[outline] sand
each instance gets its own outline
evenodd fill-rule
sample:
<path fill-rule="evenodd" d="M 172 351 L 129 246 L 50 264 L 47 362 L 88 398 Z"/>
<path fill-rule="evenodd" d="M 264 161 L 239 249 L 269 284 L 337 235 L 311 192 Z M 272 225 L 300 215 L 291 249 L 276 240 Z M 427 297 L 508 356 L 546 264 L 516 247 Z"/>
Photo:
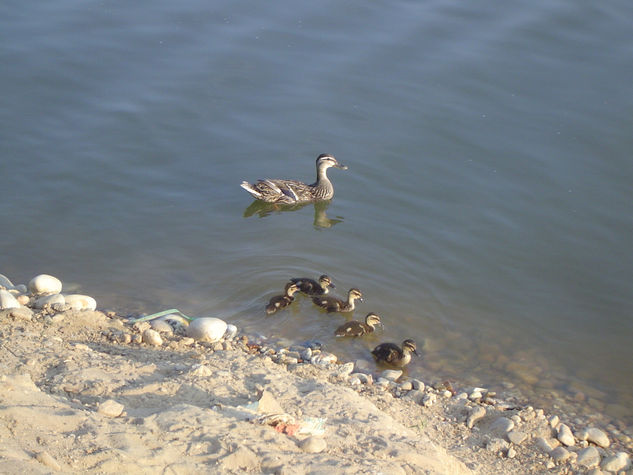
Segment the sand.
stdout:
<path fill-rule="evenodd" d="M 508 406 L 501 401 L 474 402 L 441 388 L 407 391 L 393 383 L 384 388 L 377 384 L 350 384 L 350 365 L 317 366 L 307 363 L 277 363 L 247 336 L 241 334 L 225 344 L 198 343 L 176 335 L 163 335 L 163 344 L 158 347 L 137 342 L 143 326 L 131 327 L 122 316 L 94 311 L 55 311 L 49 308 L 32 314 L 0 310 L 0 473 L 235 473 L 324 474 L 341 473 L 428 474 L 481 474 L 584 473 L 585 468 L 575 465 L 576 452 L 588 443 L 581 443 L 567 460 L 556 462 L 539 446 L 541 437 L 555 446 L 555 433 L 542 411 Z M 507 433 L 496 434 L 495 424 L 502 415 L 527 434 L 526 440 L 515 444 L 507 443 Z M 466 420 L 475 407 L 483 407 L 486 414 L 469 429 Z M 622 449 L 614 444 L 607 450 L 600 448 L 604 458 Z M 284 418 L 285 423 L 267 425 L 271 418 Z M 322 423 L 323 433 L 318 432 L 318 422 Z"/>

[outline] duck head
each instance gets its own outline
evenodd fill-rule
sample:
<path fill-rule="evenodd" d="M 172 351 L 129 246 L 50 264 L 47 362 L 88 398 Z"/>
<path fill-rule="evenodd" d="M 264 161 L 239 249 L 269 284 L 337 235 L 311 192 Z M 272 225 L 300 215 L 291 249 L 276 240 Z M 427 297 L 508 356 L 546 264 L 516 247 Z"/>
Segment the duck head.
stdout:
<path fill-rule="evenodd" d="M 340 164 L 334 156 L 330 154 L 320 154 L 317 158 L 316 163 L 317 169 L 326 169 L 332 167 L 338 168 L 346 171 L 349 167 Z"/>
<path fill-rule="evenodd" d="M 417 349 L 416 344 L 412 339 L 408 339 L 403 341 L 402 347 L 403 351 L 408 351 L 416 355 L 416 356 L 420 356 L 419 355 L 416 350 Z"/>

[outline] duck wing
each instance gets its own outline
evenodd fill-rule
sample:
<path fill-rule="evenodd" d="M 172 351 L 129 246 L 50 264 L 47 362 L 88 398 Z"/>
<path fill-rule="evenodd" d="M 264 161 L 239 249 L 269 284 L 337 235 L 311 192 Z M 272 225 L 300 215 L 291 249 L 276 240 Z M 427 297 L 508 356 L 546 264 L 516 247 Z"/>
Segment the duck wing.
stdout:
<path fill-rule="evenodd" d="M 356 321 L 350 321 L 338 327 L 335 331 L 335 336 L 341 336 L 339 337 L 350 336 L 363 336 L 366 332 L 365 326 L 362 322 Z"/>
<path fill-rule="evenodd" d="M 293 278 L 289 280 L 298 286 L 300 291 L 306 294 L 311 295 L 319 295 L 323 294 L 323 290 L 319 283 L 312 279 L 306 278 Z"/>
<path fill-rule="evenodd" d="M 377 360 L 389 363 L 393 363 L 394 361 L 398 361 L 402 356 L 400 348 L 396 345 L 392 343 L 384 343 L 377 346 L 372 352 L 372 353 Z"/>

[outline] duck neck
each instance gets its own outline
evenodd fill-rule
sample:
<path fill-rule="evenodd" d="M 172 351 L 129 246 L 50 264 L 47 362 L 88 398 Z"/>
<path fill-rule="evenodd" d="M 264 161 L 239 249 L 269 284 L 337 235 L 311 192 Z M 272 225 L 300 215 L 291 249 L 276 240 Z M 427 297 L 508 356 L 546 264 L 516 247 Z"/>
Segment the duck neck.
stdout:
<path fill-rule="evenodd" d="M 352 311 L 355 307 L 355 299 L 352 295 L 348 295 L 347 304 L 348 308 L 352 309 Z"/>
<path fill-rule="evenodd" d="M 329 199 L 333 196 L 334 192 L 333 186 L 329 179 L 327 175 L 327 167 L 323 166 L 317 168 L 317 181 L 311 186 L 314 186 L 316 192 L 315 194 L 320 198 L 325 199 Z"/>

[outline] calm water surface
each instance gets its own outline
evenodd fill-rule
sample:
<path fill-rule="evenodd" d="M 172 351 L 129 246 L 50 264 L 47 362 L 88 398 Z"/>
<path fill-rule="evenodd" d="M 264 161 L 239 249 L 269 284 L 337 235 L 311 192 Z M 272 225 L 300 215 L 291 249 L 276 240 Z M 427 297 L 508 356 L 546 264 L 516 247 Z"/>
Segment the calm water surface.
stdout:
<path fill-rule="evenodd" d="M 633 419 L 633 251 L 633 45 L 630 34 L 633 6 L 629 1 L 594 2 L 538 1 L 501 5 L 496 2 L 329 2 L 316 4 L 182 1 L 130 2 L 6 1 L 0 7 L 0 219 L 0 272 L 21 283 L 42 272 L 58 276 L 69 286 L 96 297 L 102 308 L 151 313 L 175 306 L 189 315 L 221 316 L 251 331 L 291 340 L 318 338 L 344 359 L 363 357 L 379 341 L 415 337 L 425 356 L 410 366 L 411 375 L 493 387 L 508 381 L 538 401 L 555 397 L 585 399 L 591 408 L 630 424 Z M 354 315 L 360 319 L 371 310 L 383 316 L 386 331 L 365 341 L 335 341 L 331 333 L 345 318 L 325 315 L 302 298 L 287 312 L 266 318 L 262 306 L 293 276 L 315 276 L 329 273 L 341 294 L 354 285 L 367 296 Z M 327 151 L 350 168 L 329 171 L 337 192 L 332 203 L 289 211 L 259 209 L 238 185 L 244 179 L 283 177 L 313 181 L 315 156 Z"/>

